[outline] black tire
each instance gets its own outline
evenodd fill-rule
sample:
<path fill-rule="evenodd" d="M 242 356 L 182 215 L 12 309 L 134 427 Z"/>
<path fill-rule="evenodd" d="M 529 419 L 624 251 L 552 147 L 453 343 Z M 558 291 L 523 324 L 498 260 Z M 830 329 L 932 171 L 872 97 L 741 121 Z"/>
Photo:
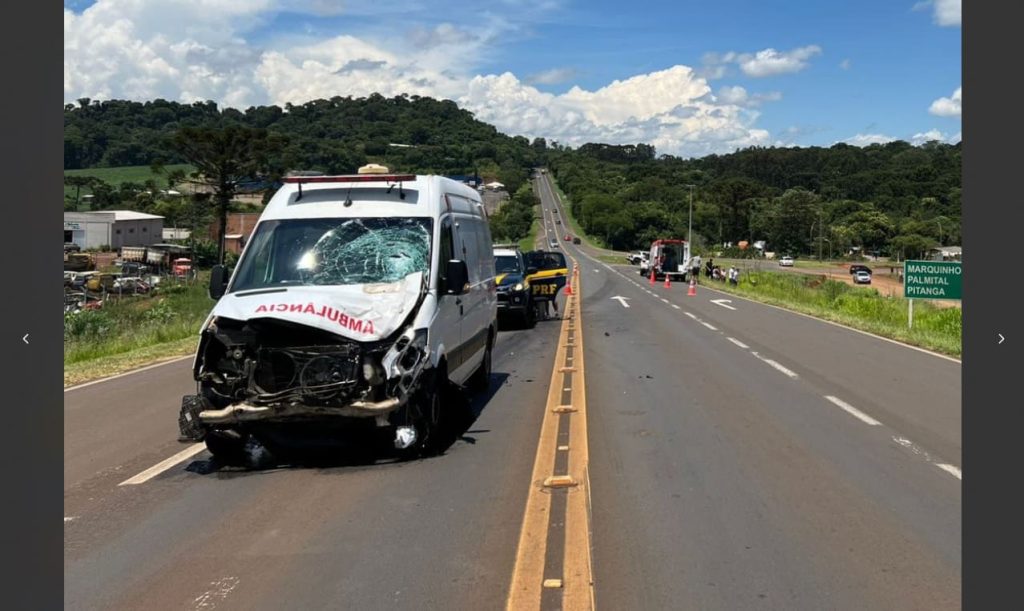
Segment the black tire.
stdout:
<path fill-rule="evenodd" d="M 204 440 L 208 450 L 218 462 L 231 466 L 243 466 L 246 462 L 245 446 L 247 441 L 247 436 L 233 430 L 214 430 L 207 432 Z"/>
<path fill-rule="evenodd" d="M 406 407 L 406 422 L 416 429 L 417 440 L 411 447 L 396 450 L 400 460 L 413 460 L 420 457 L 429 457 L 438 454 L 440 447 L 439 440 L 440 434 L 442 394 L 448 384 L 446 371 L 439 371 L 431 374 L 432 380 L 425 382 L 410 400 Z"/>
<path fill-rule="evenodd" d="M 489 334 L 484 354 L 482 363 L 470 378 L 468 386 L 473 393 L 484 393 L 489 389 L 492 366 L 492 341 L 493 334 Z"/>

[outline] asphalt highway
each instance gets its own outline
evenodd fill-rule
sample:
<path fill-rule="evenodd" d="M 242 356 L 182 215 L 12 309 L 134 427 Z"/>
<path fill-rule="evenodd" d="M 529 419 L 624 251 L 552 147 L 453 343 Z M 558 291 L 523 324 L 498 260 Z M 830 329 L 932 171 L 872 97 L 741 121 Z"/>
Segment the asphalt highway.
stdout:
<path fill-rule="evenodd" d="M 583 347 L 586 415 L 589 542 L 566 535 L 564 547 L 588 545 L 593 565 L 593 599 L 598 609 L 957 609 L 961 597 L 960 362 L 699 286 L 691 297 L 683 284 L 651 286 L 632 266 L 601 263 L 593 251 L 565 242 L 565 212 L 549 236 L 579 263 Z M 490 392 L 474 397 L 451 431 L 450 447 L 439 457 L 399 463 L 374 455 L 343 456 L 330 463 L 255 470 L 219 467 L 202 447 L 176 442 L 179 397 L 193 390 L 189 360 L 177 361 L 65 392 L 65 608 L 76 609 L 496 609 L 507 605 L 529 493 L 538 487 L 532 472 L 553 376 L 560 320 L 499 334 Z M 558 202 L 544 178 L 536 179 L 547 225 Z M 538 607 L 562 608 L 558 593 L 547 590 Z"/>

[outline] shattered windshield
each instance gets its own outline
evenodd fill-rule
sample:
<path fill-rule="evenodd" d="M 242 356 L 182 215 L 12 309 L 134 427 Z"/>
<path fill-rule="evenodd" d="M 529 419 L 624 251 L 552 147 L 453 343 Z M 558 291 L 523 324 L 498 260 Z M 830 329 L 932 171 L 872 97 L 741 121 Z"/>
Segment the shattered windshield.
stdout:
<path fill-rule="evenodd" d="M 510 255 L 495 256 L 495 269 L 496 273 L 519 273 L 520 271 L 518 256 Z"/>
<path fill-rule="evenodd" d="M 260 224 L 242 260 L 231 288 L 233 292 L 253 289 L 294 285 L 348 285 L 396 282 L 415 272 L 427 273 L 429 269 L 432 222 L 429 218 L 329 218 L 325 219 L 296 219 L 267 221 Z"/>

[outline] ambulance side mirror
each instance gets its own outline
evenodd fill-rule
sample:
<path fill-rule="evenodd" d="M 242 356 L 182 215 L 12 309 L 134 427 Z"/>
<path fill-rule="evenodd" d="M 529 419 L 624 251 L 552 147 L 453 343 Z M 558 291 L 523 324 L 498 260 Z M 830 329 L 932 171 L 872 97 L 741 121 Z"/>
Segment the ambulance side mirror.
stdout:
<path fill-rule="evenodd" d="M 229 275 L 225 266 L 219 264 L 214 266 L 211 271 L 211 277 L 209 291 L 210 298 L 217 300 L 225 294 L 229 278 Z"/>

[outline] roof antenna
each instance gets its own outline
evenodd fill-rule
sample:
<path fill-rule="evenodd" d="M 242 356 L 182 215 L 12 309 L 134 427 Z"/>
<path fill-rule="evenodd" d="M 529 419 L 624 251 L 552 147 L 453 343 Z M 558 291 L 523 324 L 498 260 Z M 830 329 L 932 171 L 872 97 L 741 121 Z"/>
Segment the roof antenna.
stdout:
<path fill-rule="evenodd" d="M 302 183 L 300 180 L 297 184 L 298 188 L 298 194 L 295 201 L 297 202 L 301 200 L 303 195 L 302 190 Z"/>
<path fill-rule="evenodd" d="M 353 201 L 352 201 L 350 196 L 351 194 L 352 186 L 350 185 L 348 190 L 346 194 L 346 199 L 343 205 L 346 207 L 350 207 L 353 205 Z"/>

